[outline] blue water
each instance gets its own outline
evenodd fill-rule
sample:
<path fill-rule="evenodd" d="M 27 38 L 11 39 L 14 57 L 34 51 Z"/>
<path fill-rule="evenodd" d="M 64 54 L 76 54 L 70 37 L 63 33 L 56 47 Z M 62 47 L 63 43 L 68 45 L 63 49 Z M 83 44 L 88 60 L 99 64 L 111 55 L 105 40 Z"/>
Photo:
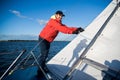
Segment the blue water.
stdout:
<path fill-rule="evenodd" d="M 0 42 L 0 76 L 2 75 L 12 62 L 13 62 L 23 49 L 26 49 L 27 50 L 25 54 L 25 55 L 24 54 L 20 59 L 21 61 L 25 56 L 26 55 L 31 53 L 28 53 L 39 43 L 36 41 L 3 41 L 5 42 Z M 50 52 L 49 50 L 48 60 L 49 60 L 54 56 L 62 49 L 70 42 L 68 41 L 55 41 L 51 43 Z M 37 49 L 33 49 L 35 50 L 33 51 L 36 56 L 38 56 L 40 53 L 39 47 L 35 48 Z M 34 59 L 32 58 L 30 59 L 32 60 Z M 28 61 L 31 62 L 30 60 Z"/>

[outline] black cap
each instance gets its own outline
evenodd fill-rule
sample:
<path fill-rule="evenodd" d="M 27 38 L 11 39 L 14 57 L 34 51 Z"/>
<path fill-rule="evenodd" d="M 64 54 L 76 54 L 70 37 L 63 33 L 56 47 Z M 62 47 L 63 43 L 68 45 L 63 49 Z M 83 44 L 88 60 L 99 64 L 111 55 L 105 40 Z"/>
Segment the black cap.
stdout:
<path fill-rule="evenodd" d="M 63 16 L 65 16 L 62 11 L 56 11 L 55 15 L 56 14 L 59 14 Z"/>

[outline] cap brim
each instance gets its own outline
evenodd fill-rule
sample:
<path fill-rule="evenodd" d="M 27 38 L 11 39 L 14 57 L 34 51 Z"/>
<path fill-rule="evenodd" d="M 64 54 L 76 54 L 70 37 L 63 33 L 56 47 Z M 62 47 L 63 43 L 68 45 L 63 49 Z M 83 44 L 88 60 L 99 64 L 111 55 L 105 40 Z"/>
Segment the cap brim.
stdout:
<path fill-rule="evenodd" d="M 62 16 L 65 16 L 63 13 Z"/>

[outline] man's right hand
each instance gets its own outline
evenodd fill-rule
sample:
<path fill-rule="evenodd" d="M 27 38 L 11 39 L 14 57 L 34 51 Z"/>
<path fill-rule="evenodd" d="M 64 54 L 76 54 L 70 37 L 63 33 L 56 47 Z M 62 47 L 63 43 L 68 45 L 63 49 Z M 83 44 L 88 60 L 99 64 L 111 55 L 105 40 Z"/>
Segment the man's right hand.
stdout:
<path fill-rule="evenodd" d="M 84 29 L 80 27 L 81 28 L 76 29 L 80 32 L 83 32 L 84 30 Z"/>
<path fill-rule="evenodd" d="M 84 29 L 80 27 L 81 28 L 78 28 L 75 32 L 74 30 L 73 34 L 79 34 L 79 33 L 84 31 Z"/>

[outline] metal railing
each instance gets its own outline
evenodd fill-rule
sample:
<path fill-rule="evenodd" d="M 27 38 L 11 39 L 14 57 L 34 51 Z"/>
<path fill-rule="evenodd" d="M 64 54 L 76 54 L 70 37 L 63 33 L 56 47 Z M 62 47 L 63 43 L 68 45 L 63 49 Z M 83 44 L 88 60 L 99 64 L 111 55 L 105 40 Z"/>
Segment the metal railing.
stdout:
<path fill-rule="evenodd" d="M 8 68 L 3 74 L 0 78 L 0 80 L 4 79 L 3 78 L 10 70 L 18 60 L 19 58 L 20 60 L 20 58 L 26 51 L 27 50 L 22 50 L 21 52 L 17 57 Z M 8 74 L 10 74 L 14 71 L 12 71 Z"/>

